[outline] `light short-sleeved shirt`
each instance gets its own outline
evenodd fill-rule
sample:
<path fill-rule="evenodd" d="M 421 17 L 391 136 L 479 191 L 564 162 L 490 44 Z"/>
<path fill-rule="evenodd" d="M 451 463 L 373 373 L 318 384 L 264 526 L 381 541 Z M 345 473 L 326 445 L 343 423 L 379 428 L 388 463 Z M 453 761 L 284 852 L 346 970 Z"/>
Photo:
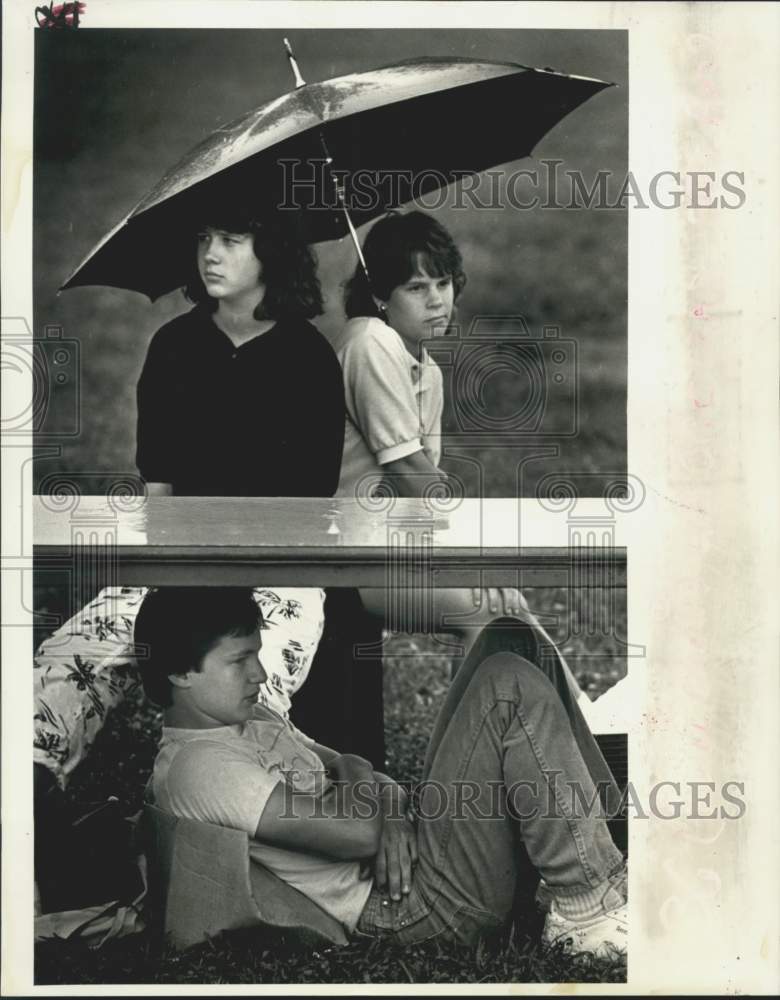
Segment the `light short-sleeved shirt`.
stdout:
<path fill-rule="evenodd" d="M 321 796 L 331 785 L 322 762 L 313 749 L 314 742 L 273 710 L 258 704 L 248 723 L 211 729 L 188 729 L 165 727 L 151 782 L 156 806 L 176 816 L 240 830 L 249 834 L 251 857 L 313 900 L 344 925 L 348 932 L 353 932 L 371 890 L 372 881 L 359 879 L 360 862 L 336 860 L 264 844 L 253 839 L 259 822 L 270 797 L 278 783 L 283 781 L 302 794 Z"/>
<path fill-rule="evenodd" d="M 337 496 L 369 495 L 382 478 L 382 466 L 422 450 L 434 465 L 438 465 L 441 452 L 441 421 L 443 406 L 443 382 L 441 370 L 425 349 L 421 348 L 421 360 L 417 361 L 410 355 L 398 333 L 379 318 L 359 317 L 348 321 L 343 329 L 331 340 L 342 367 L 347 413 L 341 472 Z"/>

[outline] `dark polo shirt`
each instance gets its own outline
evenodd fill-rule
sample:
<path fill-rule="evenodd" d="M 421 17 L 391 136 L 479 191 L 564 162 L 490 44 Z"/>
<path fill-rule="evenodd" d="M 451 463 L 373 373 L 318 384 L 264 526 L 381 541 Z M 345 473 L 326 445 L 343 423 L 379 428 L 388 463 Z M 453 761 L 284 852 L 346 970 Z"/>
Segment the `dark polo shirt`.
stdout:
<path fill-rule="evenodd" d="M 345 423 L 342 371 L 332 348 L 313 325 L 304 320 L 280 320 L 272 329 L 236 348 L 203 307 L 197 307 L 160 328 L 151 341 L 137 389 L 138 414 L 136 463 L 145 481 L 171 483 L 175 495 L 214 496 L 333 496 L 338 485 Z"/>

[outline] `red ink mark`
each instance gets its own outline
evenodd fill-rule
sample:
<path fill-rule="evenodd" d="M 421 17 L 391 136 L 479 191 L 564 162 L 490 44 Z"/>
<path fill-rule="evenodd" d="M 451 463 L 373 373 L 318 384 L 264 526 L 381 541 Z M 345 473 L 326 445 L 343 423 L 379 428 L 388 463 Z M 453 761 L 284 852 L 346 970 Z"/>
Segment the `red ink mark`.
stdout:
<path fill-rule="evenodd" d="M 704 305 L 697 305 L 693 311 L 693 315 L 698 318 L 705 318 Z"/>
<path fill-rule="evenodd" d="M 712 405 L 708 402 L 703 402 L 698 400 L 694 397 L 694 403 L 697 408 L 706 408 Z"/>
<path fill-rule="evenodd" d="M 86 6 L 85 2 L 78 1 L 61 3 L 55 6 L 53 1 L 47 6 L 39 6 L 35 8 L 35 16 L 38 26 L 42 28 L 79 28 L 80 16 L 85 12 Z"/>

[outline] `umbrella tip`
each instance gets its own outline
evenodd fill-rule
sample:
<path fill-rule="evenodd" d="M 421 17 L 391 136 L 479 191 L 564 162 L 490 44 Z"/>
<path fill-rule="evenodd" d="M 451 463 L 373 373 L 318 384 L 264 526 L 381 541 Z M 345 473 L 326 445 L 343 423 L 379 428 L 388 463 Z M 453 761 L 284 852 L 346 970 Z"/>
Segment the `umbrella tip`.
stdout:
<path fill-rule="evenodd" d="M 297 89 L 305 85 L 305 81 L 301 74 L 290 43 L 287 37 L 283 38 L 287 56 L 294 74 L 296 90 Z"/>

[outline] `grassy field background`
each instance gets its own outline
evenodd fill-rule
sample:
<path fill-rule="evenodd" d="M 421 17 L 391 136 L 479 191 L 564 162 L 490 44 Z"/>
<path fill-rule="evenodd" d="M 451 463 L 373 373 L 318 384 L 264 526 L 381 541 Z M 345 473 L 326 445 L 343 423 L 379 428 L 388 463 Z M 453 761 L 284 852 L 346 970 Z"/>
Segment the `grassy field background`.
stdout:
<path fill-rule="evenodd" d="M 91 249 L 183 153 L 219 125 L 290 89 L 291 79 L 282 46 L 283 31 L 94 30 L 36 33 L 34 208 L 34 333 L 41 338 L 53 327 L 78 344 L 79 362 L 61 385 L 50 379 L 43 388 L 44 421 L 39 438 L 34 487 L 40 492 L 53 489 L 57 477 L 72 481 L 84 493 L 105 493 L 113 481 L 134 472 L 135 386 L 150 338 L 159 325 L 190 307 L 177 291 L 152 304 L 139 294 L 106 288 L 78 288 L 57 296 L 57 288 Z M 457 318 L 464 333 L 478 316 L 524 317 L 534 338 L 550 325 L 577 348 L 566 347 L 577 389 L 579 410 L 574 434 L 564 434 L 572 423 L 571 400 L 551 383 L 541 428 L 510 447 L 469 449 L 464 461 L 459 425 L 451 405 L 445 413 L 444 469 L 462 479 L 468 495 L 531 495 L 546 472 L 589 473 L 588 494 L 595 495 L 626 468 L 627 215 L 625 210 L 481 208 L 469 203 L 459 208 L 455 189 L 446 204 L 433 213 L 450 228 L 463 252 L 469 279 Z M 441 30 L 431 31 L 289 31 L 305 78 L 314 81 L 418 56 L 454 55 L 520 62 L 616 82 L 556 126 L 539 144 L 532 159 L 505 166 L 506 173 L 552 158 L 563 160 L 559 171 L 580 171 L 590 187 L 599 169 L 611 172 L 610 191 L 614 197 L 627 170 L 627 38 L 625 32 Z M 347 240 L 317 247 L 328 310 L 317 322 L 327 335 L 342 323 L 341 286 L 356 264 L 353 248 Z M 497 372 L 484 386 L 486 411 L 500 418 L 521 409 L 529 389 L 522 379 Z M 511 128 L 523 109 L 495 108 L 495 128 Z M 544 183 L 538 190 L 520 189 L 522 198 L 549 193 Z M 571 188 L 561 180 L 561 198 L 567 203 Z M 517 465 L 526 461 L 522 481 L 518 485 Z"/>
<path fill-rule="evenodd" d="M 95 952 L 76 942 L 47 942 L 36 947 L 36 980 L 37 984 L 130 983 L 337 983 L 618 982 L 625 981 L 625 964 L 564 955 L 560 949 L 543 950 L 538 943 L 542 923 L 536 914 L 526 912 L 519 915 L 506 933 L 473 949 L 435 944 L 403 949 L 382 942 L 358 943 L 311 952 L 263 932 L 227 935 L 181 954 L 161 949 L 145 934 L 114 942 Z M 388 772 L 400 781 L 419 781 L 427 741 L 449 682 L 450 660 L 428 635 L 396 635 L 389 640 L 384 658 L 385 723 Z M 597 698 L 626 674 L 626 658 L 619 639 L 626 636 L 625 592 L 588 591 L 541 588 L 524 590 L 531 607 L 542 618 L 589 697 Z M 85 765 L 74 776 L 67 794 L 77 815 L 114 794 L 126 816 L 141 808 L 143 787 L 151 771 L 161 724 L 160 712 L 140 697 L 129 701 L 110 718 Z M 38 594 L 39 609 L 59 612 L 55 592 L 42 589 Z M 585 621 L 614 621 L 611 633 L 588 634 Z"/>

